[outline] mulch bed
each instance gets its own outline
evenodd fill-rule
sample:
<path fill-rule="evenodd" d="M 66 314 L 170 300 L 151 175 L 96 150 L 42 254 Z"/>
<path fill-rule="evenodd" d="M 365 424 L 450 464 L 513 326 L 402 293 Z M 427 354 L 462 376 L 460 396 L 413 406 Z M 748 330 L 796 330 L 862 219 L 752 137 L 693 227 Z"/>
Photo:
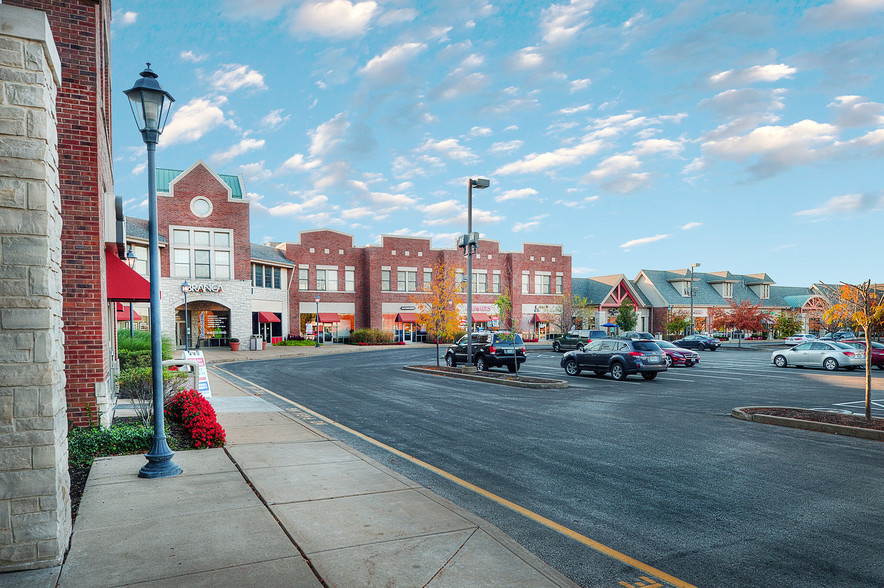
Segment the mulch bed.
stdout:
<path fill-rule="evenodd" d="M 552 379 L 517 375 L 513 373 L 501 371 L 489 371 L 478 371 L 474 373 L 483 377 L 516 382 L 534 383 L 541 384 L 550 382 Z M 455 367 L 428 365 L 415 366 L 425 370 L 436 371 L 447 373 L 463 373 L 460 367 Z"/>
<path fill-rule="evenodd" d="M 743 408 L 742 411 L 748 414 L 759 414 L 825 423 L 830 424 L 884 431 L 884 418 L 874 418 L 870 421 L 866 420 L 865 416 L 815 410 L 773 407 Z"/>
<path fill-rule="evenodd" d="M 83 466 L 69 466 L 72 525 L 76 520 L 80 503 L 91 467 L 91 465 Z M 179 451 L 193 449 L 191 437 L 185 428 L 180 424 L 170 420 L 165 420 L 168 427 L 167 443 L 173 451 Z M 113 425 L 141 422 L 137 417 L 114 418 Z"/>

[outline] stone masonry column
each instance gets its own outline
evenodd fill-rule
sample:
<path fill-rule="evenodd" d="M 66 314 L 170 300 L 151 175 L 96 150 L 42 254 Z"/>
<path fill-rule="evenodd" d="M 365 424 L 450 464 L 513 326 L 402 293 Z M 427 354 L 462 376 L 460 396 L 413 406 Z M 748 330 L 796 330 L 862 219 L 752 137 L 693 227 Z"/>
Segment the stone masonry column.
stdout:
<path fill-rule="evenodd" d="M 56 96 L 61 77 L 60 61 L 45 13 L 38 11 L 0 4 L 0 157 L 0 566 L 0 572 L 60 565 L 71 534 L 64 362 L 62 325 L 61 220 L 56 122 Z"/>

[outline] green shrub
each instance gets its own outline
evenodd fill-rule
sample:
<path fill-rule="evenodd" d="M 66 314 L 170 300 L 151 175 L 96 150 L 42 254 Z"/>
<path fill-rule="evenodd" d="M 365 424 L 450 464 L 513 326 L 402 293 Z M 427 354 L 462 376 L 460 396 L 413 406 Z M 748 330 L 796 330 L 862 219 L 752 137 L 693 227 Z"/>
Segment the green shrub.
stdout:
<path fill-rule="evenodd" d="M 152 343 L 150 331 L 135 331 L 131 337 L 128 329 L 121 329 L 117 331 L 118 347 L 122 356 L 122 351 L 133 352 L 145 352 L 150 353 Z M 174 350 L 171 340 L 166 337 L 161 337 L 162 355 L 162 359 L 165 360 L 171 359 Z"/>
<path fill-rule="evenodd" d="M 394 333 L 392 332 L 369 328 L 365 328 L 354 331 L 351 338 L 351 343 L 359 344 L 360 343 L 376 344 L 393 343 L 395 338 Z"/>
<path fill-rule="evenodd" d="M 153 432 L 152 428 L 134 424 L 127 424 L 106 428 L 90 427 L 74 428 L 69 432 L 68 439 L 69 463 L 73 465 L 91 465 L 95 457 L 146 452 L 151 448 Z"/>
<path fill-rule="evenodd" d="M 315 346 L 315 340 L 286 340 L 274 345 L 291 346 Z"/>

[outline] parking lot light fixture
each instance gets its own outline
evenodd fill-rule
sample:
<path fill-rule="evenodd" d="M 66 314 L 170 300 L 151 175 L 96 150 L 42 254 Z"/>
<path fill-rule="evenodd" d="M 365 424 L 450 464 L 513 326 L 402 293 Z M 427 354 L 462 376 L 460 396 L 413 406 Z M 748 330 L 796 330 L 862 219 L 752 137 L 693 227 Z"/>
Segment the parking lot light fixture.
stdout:
<path fill-rule="evenodd" d="M 156 478 L 176 476 L 181 473 L 181 467 L 171 459 L 174 455 L 167 442 L 164 430 L 164 392 L 162 366 L 161 311 L 160 305 L 159 274 L 158 221 L 156 183 L 156 145 L 166 123 L 173 99 L 160 85 L 149 63 L 131 89 L 124 91 L 128 99 L 137 125 L 147 149 L 148 162 L 149 254 L 151 359 L 152 372 L 154 432 L 151 448 L 145 457 L 148 461 L 137 474 L 143 478 Z"/>
<path fill-rule="evenodd" d="M 315 346 L 316 348 L 320 347 L 319 330 L 319 307 L 320 297 L 316 295 L 315 299 L 316 305 L 316 341 Z"/>
<path fill-rule="evenodd" d="M 693 334 L 695 329 L 695 324 L 693 308 L 694 306 L 694 268 L 700 266 L 700 263 L 692 263 L 690 268 L 691 272 L 690 291 L 690 334 Z"/>
<path fill-rule="evenodd" d="M 468 262 L 467 274 L 466 278 L 467 282 L 467 307 L 466 311 L 467 315 L 467 366 L 473 366 L 472 345 L 472 256 L 477 248 L 478 235 L 474 236 L 472 229 L 472 188 L 483 189 L 490 187 L 490 180 L 485 178 L 468 178 L 468 228 L 465 245 Z"/>

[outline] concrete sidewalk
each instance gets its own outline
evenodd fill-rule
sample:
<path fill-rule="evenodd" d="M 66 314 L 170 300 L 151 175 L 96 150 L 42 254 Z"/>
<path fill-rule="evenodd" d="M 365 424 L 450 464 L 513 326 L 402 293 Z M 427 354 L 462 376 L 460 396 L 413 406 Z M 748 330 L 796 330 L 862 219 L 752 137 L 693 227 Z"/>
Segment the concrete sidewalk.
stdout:
<path fill-rule="evenodd" d="M 1 585 L 82 587 L 134 585 L 191 586 L 574 586 L 572 582 L 527 551 L 494 526 L 310 426 L 272 404 L 210 373 L 213 405 L 227 433 L 227 448 L 178 452 L 173 459 L 184 468 L 181 476 L 150 481 L 136 477 L 145 460 L 142 455 L 97 459 L 86 485 L 65 565 L 59 568 L 0 576 Z M 273 354 L 260 351 L 255 358 L 270 359 Z M 213 362 L 228 358 L 211 356 Z"/>

